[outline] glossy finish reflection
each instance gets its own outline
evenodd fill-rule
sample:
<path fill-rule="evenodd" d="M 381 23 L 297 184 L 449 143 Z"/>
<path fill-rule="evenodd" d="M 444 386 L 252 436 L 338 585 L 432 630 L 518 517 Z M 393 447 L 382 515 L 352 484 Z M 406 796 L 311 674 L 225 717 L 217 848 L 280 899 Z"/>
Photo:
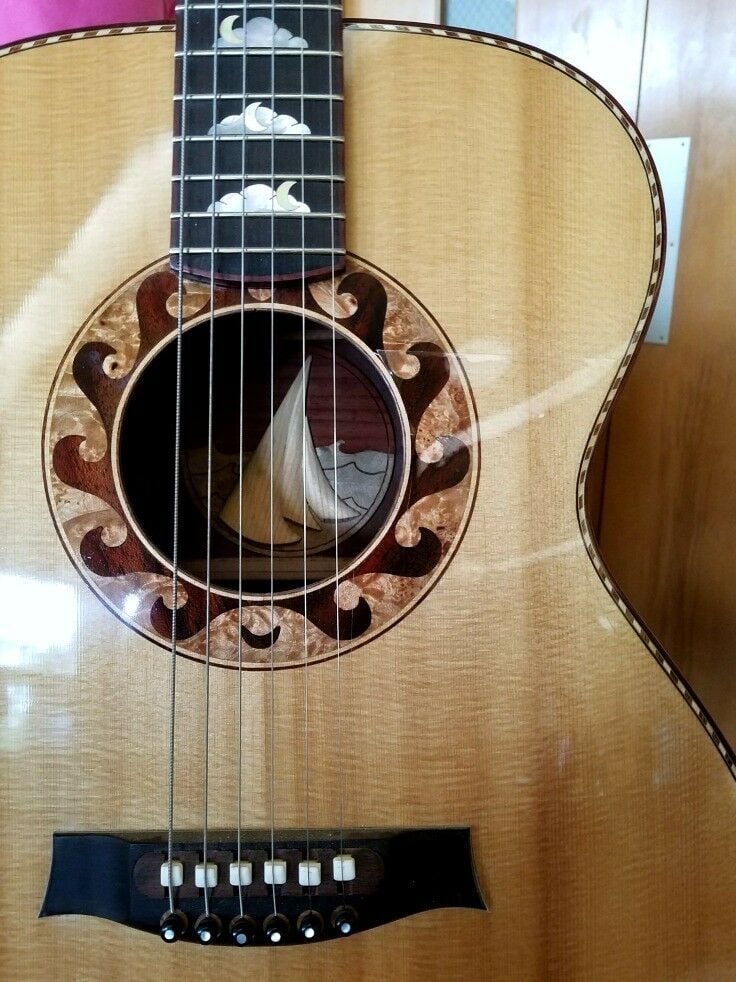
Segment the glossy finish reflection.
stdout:
<path fill-rule="evenodd" d="M 350 249 L 388 271 L 430 310 L 457 350 L 473 392 L 482 435 L 478 495 L 470 527 L 439 585 L 392 631 L 342 659 L 339 688 L 336 662 L 311 667 L 307 705 L 302 672 L 277 673 L 271 704 L 269 675 L 249 674 L 243 689 L 244 823 L 261 829 L 270 825 L 270 733 L 274 736 L 275 809 L 279 825 L 300 828 L 308 801 L 315 825 L 357 827 L 470 825 L 479 881 L 492 912 L 427 913 L 362 938 L 308 949 L 309 972 L 318 978 L 413 982 L 436 978 L 731 978 L 736 960 L 736 867 L 734 782 L 691 710 L 652 659 L 597 576 L 579 536 L 576 482 L 586 443 L 615 372 L 612 351 L 625 352 L 650 284 L 654 229 L 649 182 L 626 129 L 590 89 L 526 55 L 456 40 L 361 29 L 346 32 Z M 0 494 L 3 569 L 9 576 L 72 588 L 73 633 L 63 645 L 22 655 L 42 669 L 4 668 L 1 691 L 6 734 L 9 694 L 22 735 L 3 759 L 2 833 L 13 854 L 0 891 L 4 970 L 8 978 L 69 980 L 163 975 L 194 979 L 204 952 L 143 937 L 129 943 L 122 928 L 96 921 L 37 921 L 53 830 L 165 827 L 169 665 L 165 652 L 132 634 L 80 581 L 60 546 L 43 494 L 38 447 L 51 379 L 80 323 L 125 277 L 167 251 L 172 39 L 145 35 L 62 44 L 0 60 L 8 100 L 26 111 L 2 116 L 1 186 L 24 200 L 24 220 L 0 225 L 4 276 L 0 395 L 4 416 Z M 178 676 L 176 825 L 196 830 L 202 825 L 203 670 L 182 658 Z M 216 670 L 211 675 L 210 821 L 223 829 L 236 827 L 238 674 Z M 247 972 L 268 982 L 303 977 L 306 953 L 207 951 L 208 973 L 232 974 L 232 957 L 248 957 Z M 478 193 L 470 204 L 447 189 L 459 178 Z M 304 738 L 310 739 L 310 782 L 304 782 Z"/>
<path fill-rule="evenodd" d="M 73 674 L 77 665 L 77 592 L 74 587 L 40 578 L 2 573 L 0 577 L 0 685 L 5 689 L 0 744 L 4 752 L 23 755 L 41 723 L 49 741 L 49 746 L 64 745 L 72 738 L 73 714 L 63 703 L 49 708 L 46 716 L 43 697 L 51 678 Z"/>

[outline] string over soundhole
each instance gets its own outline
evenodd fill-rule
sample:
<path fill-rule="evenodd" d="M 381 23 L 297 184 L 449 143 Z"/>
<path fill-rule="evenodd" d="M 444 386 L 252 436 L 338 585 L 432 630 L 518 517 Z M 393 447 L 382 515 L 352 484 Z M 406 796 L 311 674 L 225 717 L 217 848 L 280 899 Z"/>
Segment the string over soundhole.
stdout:
<path fill-rule="evenodd" d="M 342 655 L 389 629 L 431 590 L 452 558 L 470 518 L 479 471 L 476 412 L 462 366 L 440 328 L 407 292 L 379 271 L 350 258 L 346 274 L 308 287 L 279 285 L 272 291 L 246 290 L 245 378 L 239 378 L 241 291 L 187 286 L 182 345 L 182 401 L 179 488 L 177 651 L 203 661 L 209 629 L 211 663 L 232 667 L 242 651 L 244 668 L 303 666 L 306 618 L 307 660 L 312 663 L 335 657 L 339 641 Z M 114 612 L 145 636 L 169 649 L 173 626 L 173 550 L 174 422 L 177 333 L 171 312 L 179 283 L 163 263 L 127 283 L 81 331 L 63 364 L 50 399 L 45 439 L 47 489 L 58 531 L 81 574 Z M 209 416 L 207 374 L 210 306 L 214 306 L 212 522 L 208 522 Z M 240 393 L 246 408 L 241 488 Z M 211 590 L 205 590 L 209 525 Z M 272 371 L 271 306 L 275 309 Z M 274 407 L 271 413 L 270 378 L 274 377 Z M 96 503 L 101 499 L 109 509 L 102 516 Z M 271 484 L 275 504 L 271 535 Z M 70 374 L 76 386 L 62 386 Z M 336 382 L 333 388 L 333 334 Z"/>

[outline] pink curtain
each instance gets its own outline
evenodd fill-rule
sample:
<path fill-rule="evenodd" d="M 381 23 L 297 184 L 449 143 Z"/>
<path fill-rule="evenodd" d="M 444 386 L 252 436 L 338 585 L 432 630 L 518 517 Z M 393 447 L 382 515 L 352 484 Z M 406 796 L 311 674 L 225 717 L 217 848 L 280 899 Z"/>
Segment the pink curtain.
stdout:
<path fill-rule="evenodd" d="M 45 34 L 56 33 L 88 27 L 128 23 L 165 21 L 174 19 L 174 8 L 176 0 L 0 0 L 0 47 L 18 40 Z"/>

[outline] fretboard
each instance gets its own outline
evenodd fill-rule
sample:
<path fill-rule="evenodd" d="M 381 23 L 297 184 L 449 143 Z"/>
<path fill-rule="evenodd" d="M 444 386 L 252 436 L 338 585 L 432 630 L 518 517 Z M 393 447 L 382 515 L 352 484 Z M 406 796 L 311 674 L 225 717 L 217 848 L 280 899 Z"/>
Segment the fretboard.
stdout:
<path fill-rule="evenodd" d="M 224 282 L 263 282 L 327 274 L 344 266 L 345 224 L 342 40 L 342 3 L 182 2 L 177 7 L 177 27 L 171 258 L 173 267 L 196 277 Z"/>

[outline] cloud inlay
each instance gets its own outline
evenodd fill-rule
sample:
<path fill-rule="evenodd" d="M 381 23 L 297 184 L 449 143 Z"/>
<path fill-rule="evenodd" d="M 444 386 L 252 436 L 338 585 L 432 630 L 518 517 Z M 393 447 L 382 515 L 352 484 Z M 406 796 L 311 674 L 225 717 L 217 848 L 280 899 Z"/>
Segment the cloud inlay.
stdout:
<path fill-rule="evenodd" d="M 240 192 L 228 193 L 208 208 L 208 212 L 245 214 L 274 213 L 309 213 L 312 209 L 305 203 L 300 201 L 290 193 L 296 182 L 292 181 L 285 181 L 274 190 L 271 186 L 264 184 L 255 184 L 247 186 Z"/>
<path fill-rule="evenodd" d="M 249 104 L 243 113 L 226 117 L 214 127 L 209 128 L 209 135 L 251 135 L 255 134 L 300 135 L 311 135 L 310 127 L 287 114 L 278 114 L 270 108 L 263 106 L 259 101 Z"/>
<path fill-rule="evenodd" d="M 287 28 L 279 28 L 275 22 L 267 17 L 255 17 L 247 21 L 245 27 L 235 28 L 235 24 L 239 19 L 239 15 L 226 17 L 221 23 L 219 37 L 217 43 L 219 47 L 241 47 L 252 48 L 256 47 L 269 48 L 309 48 L 308 42 L 304 38 L 293 35 Z"/>

